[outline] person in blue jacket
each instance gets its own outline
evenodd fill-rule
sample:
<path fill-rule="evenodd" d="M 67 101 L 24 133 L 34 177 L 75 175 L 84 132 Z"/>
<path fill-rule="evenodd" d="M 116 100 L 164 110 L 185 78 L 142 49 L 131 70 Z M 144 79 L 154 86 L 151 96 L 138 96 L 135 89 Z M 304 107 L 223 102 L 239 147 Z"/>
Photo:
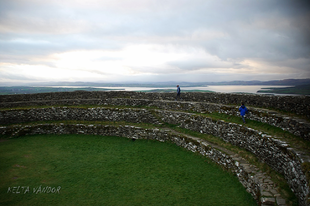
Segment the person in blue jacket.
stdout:
<path fill-rule="evenodd" d="M 248 110 L 245 106 L 243 102 L 242 101 L 241 106 L 239 109 L 240 114 L 242 118 L 244 124 L 246 124 L 245 119 L 244 115 L 245 116 L 246 113 L 247 115 L 248 111 Z"/>
<path fill-rule="evenodd" d="M 177 85 L 177 92 L 176 101 L 179 97 L 179 100 L 181 100 L 180 93 L 181 95 L 181 90 L 179 85 Z"/>

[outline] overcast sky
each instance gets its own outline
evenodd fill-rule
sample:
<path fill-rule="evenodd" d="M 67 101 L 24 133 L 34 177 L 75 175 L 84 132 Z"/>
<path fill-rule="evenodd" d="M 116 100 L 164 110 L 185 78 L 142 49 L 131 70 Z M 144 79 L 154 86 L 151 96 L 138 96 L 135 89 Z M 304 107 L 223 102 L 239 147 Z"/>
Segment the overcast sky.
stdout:
<path fill-rule="evenodd" d="M 59 81 L 130 82 L 162 82 L 167 81 L 186 82 L 209 82 L 241 80 L 272 80 L 292 78 L 310 78 L 310 18 L 309 1 L 291 0 L 83 0 L 0 0 L 0 83 L 11 83 Z"/>

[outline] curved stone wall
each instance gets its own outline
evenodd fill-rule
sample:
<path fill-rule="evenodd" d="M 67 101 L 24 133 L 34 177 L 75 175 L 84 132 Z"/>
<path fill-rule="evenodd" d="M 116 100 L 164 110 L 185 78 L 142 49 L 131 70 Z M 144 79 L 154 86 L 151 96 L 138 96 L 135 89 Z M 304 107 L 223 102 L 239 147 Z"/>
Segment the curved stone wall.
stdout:
<path fill-rule="evenodd" d="M 28 106 L 45 106 L 49 105 L 53 106 L 58 105 L 103 105 L 122 106 L 139 107 L 137 106 L 146 107 L 152 107 L 166 110 L 170 110 L 189 111 L 203 113 L 211 113 L 215 112 L 227 114 L 229 115 L 240 116 L 238 110 L 239 106 L 232 106 L 212 103 L 200 102 L 182 102 L 170 101 L 156 100 L 140 99 L 118 98 L 110 98 L 108 99 L 80 99 L 58 100 L 49 100 L 13 102 L 4 102 L 0 103 L 3 108 L 10 108 Z M 310 141 L 310 123 L 306 121 L 299 119 L 295 119 L 291 117 L 283 115 L 279 113 L 264 109 L 247 107 L 249 108 L 249 112 L 246 116 L 247 119 L 258 121 L 272 125 L 280 128 L 304 139 Z"/>
<path fill-rule="evenodd" d="M 274 169 L 284 175 L 289 185 L 296 195 L 300 199 L 301 205 L 306 205 L 309 195 L 309 186 L 307 182 L 306 177 L 302 169 L 302 163 L 309 160 L 306 155 L 293 149 L 285 142 L 263 134 L 259 132 L 241 125 L 231 123 L 227 123 L 223 121 L 216 121 L 209 118 L 191 113 L 180 112 L 176 111 L 160 110 L 151 110 L 156 116 L 160 117 L 160 121 L 178 125 L 187 129 L 217 136 L 230 143 L 246 149 L 254 154 L 260 159 L 268 164 Z M 145 109 L 122 109 L 100 108 L 90 108 L 86 109 L 78 108 L 59 107 L 55 108 L 31 109 L 0 111 L 0 124 L 16 123 L 45 120 L 71 120 L 100 121 L 120 121 L 135 122 L 139 123 L 144 122 L 155 124 L 159 124 L 159 122 L 151 112 Z M 89 133 L 82 125 L 79 133 Z M 42 126 L 39 130 L 43 133 L 46 127 Z M 21 130 L 27 132 L 27 127 Z M 95 131 L 93 134 L 103 134 Z M 18 135 L 21 131 L 17 130 Z M 96 126 L 96 128 L 101 128 L 105 128 Z"/>
<path fill-rule="evenodd" d="M 212 93 L 191 93 L 182 92 L 182 98 L 184 101 L 205 102 L 229 105 L 233 104 L 238 105 L 243 101 L 247 105 L 256 106 L 254 107 L 271 108 L 287 111 L 306 116 L 310 120 L 310 96 L 281 96 L 265 95 L 243 94 Z M 175 93 L 150 93 L 138 92 L 120 91 L 98 92 L 77 91 L 75 92 L 66 92 L 44 93 L 33 94 L 5 95 L 0 95 L 0 103 L 11 102 L 31 101 L 48 100 L 64 100 L 73 99 L 77 100 L 82 99 L 96 99 L 119 98 L 145 99 L 154 100 L 175 100 Z"/>
<path fill-rule="evenodd" d="M 215 112 L 227 114 L 229 115 L 240 116 L 239 107 L 212 103 L 198 102 L 183 102 L 155 100 L 132 99 L 116 98 L 101 100 L 99 104 L 107 105 L 126 106 L 143 106 L 154 107 L 165 110 L 189 111 L 203 113 L 211 113 Z M 300 119 L 295 119 L 291 117 L 280 114 L 269 110 L 249 107 L 249 112 L 246 116 L 247 119 L 258 121 L 272 125 L 280 128 L 302 138 L 306 140 L 310 140 L 310 123 Z"/>
<path fill-rule="evenodd" d="M 51 107 L 53 108 L 30 109 L 12 110 L 0 111 L 0 124 L 4 125 L 9 124 L 21 123 L 35 121 L 43 121 L 50 120 L 54 121 L 61 120 L 68 120 L 91 121 L 123 121 L 137 123 L 144 123 L 159 124 L 158 120 L 146 109 L 135 109 L 127 108 L 129 109 L 106 108 L 99 108 L 101 107 L 93 108 L 79 108 L 57 107 Z"/>

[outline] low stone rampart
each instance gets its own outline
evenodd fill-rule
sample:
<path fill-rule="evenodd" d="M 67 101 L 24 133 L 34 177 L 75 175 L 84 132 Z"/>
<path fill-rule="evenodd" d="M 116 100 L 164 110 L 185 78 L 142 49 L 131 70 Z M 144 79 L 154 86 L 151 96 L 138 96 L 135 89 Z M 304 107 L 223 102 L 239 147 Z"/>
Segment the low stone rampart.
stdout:
<path fill-rule="evenodd" d="M 107 99 L 85 99 L 53 100 L 46 100 L 27 102 L 4 102 L 0 104 L 4 108 L 9 108 L 29 106 L 37 106 L 74 105 L 98 105 L 109 106 L 107 105 L 116 106 L 145 107 L 157 108 L 165 110 L 170 110 L 187 111 L 203 113 L 211 113 L 215 112 L 227 114 L 229 115 L 240 116 L 240 113 L 238 111 L 239 106 L 234 106 L 211 103 L 203 102 L 184 102 L 186 101 L 179 102 L 173 101 L 155 100 L 141 99 L 119 98 L 111 98 Z M 286 116 L 276 112 L 264 109 L 247 107 L 250 111 L 246 116 L 247 119 L 258 121 L 272 125 L 280 128 L 304 139 L 310 141 L 310 123 L 306 121 Z"/>
<path fill-rule="evenodd" d="M 182 92 L 181 96 L 184 101 L 199 102 L 205 102 L 229 105 L 238 105 L 243 101 L 246 105 L 250 105 L 255 107 L 272 108 L 295 113 L 299 115 L 303 115 L 310 119 L 310 96 L 280 96 L 266 95 L 244 94 L 215 93 Z M 175 100 L 175 93 L 147 93 L 141 92 L 119 91 L 114 91 L 102 92 L 96 91 L 92 92 L 82 91 L 78 91 L 74 92 L 64 92 L 46 93 L 30 94 L 8 95 L 0 95 L 0 103 L 9 102 L 13 102 L 49 100 L 63 100 L 72 99 L 76 100 L 83 99 L 94 99 L 123 98 L 140 99 L 159 100 Z"/>
<path fill-rule="evenodd" d="M 107 105 L 111 105 L 136 106 L 143 106 L 154 107 L 165 110 L 170 110 L 187 111 L 203 113 L 211 113 L 215 112 L 227 114 L 229 115 L 240 116 L 239 110 L 239 106 L 232 106 L 212 103 L 196 102 L 187 102 L 165 101 L 154 100 L 132 99 L 126 99 L 114 98 L 112 99 L 108 99 L 102 100 L 101 104 Z M 245 115 L 247 119 L 258 121 L 272 125 L 280 128 L 302 138 L 306 140 L 310 140 L 310 123 L 299 119 L 295 119 L 269 110 L 249 107 L 249 113 Z"/>
<path fill-rule="evenodd" d="M 4 125 L 7 124 L 12 124 L 28 122 L 37 121 L 48 121 L 67 120 L 90 121 L 123 121 L 137 123 L 144 123 L 159 124 L 158 120 L 146 109 L 135 109 L 127 108 L 129 109 L 107 108 L 98 107 L 96 108 L 79 108 L 57 107 L 50 108 L 25 109 L 17 110 L 10 110 L 0 111 L 0 124 Z"/>

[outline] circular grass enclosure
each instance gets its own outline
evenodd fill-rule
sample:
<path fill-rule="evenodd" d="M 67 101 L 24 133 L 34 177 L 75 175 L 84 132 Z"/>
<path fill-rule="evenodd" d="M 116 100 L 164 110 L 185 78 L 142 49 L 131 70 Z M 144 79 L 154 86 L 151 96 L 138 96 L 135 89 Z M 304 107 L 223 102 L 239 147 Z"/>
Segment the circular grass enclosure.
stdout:
<path fill-rule="evenodd" d="M 255 201 L 240 183 L 237 178 L 227 171 L 223 171 L 220 167 L 207 158 L 170 143 L 159 142 L 152 140 L 139 140 L 133 141 L 127 138 L 80 135 L 32 135 L 0 142 L 1 159 L 0 164 L 0 205 L 213 205 L 256 205 Z M 54 192 L 43 191 L 43 188 L 55 188 Z"/>

